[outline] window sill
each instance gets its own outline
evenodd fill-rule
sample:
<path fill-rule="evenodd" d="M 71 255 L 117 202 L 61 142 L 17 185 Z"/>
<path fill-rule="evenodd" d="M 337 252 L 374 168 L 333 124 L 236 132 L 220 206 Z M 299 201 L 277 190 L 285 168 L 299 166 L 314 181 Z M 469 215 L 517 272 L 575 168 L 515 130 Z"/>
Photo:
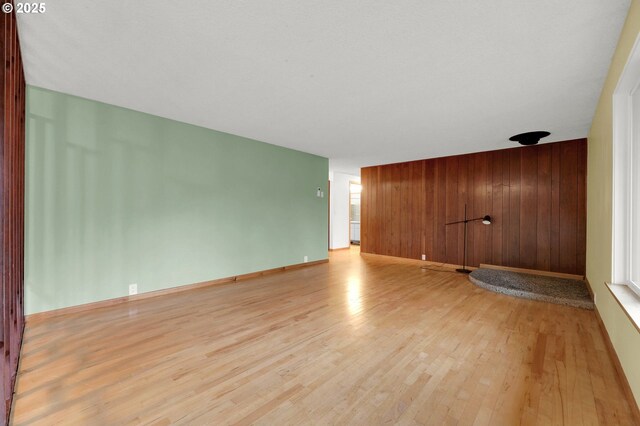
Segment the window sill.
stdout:
<path fill-rule="evenodd" d="M 638 332 L 640 332 L 640 299 L 626 284 L 620 284 L 606 283 L 607 287 L 630 320 Z"/>

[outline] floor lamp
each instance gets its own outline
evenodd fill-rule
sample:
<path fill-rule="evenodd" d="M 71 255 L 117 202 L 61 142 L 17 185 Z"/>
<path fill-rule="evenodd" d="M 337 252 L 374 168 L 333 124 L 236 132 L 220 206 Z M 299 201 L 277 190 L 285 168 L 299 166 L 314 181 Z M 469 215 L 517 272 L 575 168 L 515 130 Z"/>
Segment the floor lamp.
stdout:
<path fill-rule="evenodd" d="M 462 220 L 447 223 L 444 225 L 451 225 L 455 224 L 464 223 L 464 251 L 462 268 L 455 269 L 458 272 L 468 274 L 472 271 L 467 269 L 466 270 L 467 252 L 467 226 L 468 222 L 471 222 L 481 220 L 483 224 L 487 225 L 491 224 L 491 217 L 488 215 L 481 217 L 471 219 L 467 219 L 467 207 L 465 202 L 464 213 L 464 219 Z"/>

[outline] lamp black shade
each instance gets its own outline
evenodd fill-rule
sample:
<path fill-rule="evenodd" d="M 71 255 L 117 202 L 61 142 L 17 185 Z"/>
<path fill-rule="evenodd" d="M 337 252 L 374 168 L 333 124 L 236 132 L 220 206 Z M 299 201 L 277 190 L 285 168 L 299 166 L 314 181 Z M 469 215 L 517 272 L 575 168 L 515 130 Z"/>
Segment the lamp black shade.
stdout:
<path fill-rule="evenodd" d="M 482 223 L 486 225 L 488 225 L 492 223 L 491 221 L 491 217 L 489 215 L 485 215 L 482 219 Z"/>

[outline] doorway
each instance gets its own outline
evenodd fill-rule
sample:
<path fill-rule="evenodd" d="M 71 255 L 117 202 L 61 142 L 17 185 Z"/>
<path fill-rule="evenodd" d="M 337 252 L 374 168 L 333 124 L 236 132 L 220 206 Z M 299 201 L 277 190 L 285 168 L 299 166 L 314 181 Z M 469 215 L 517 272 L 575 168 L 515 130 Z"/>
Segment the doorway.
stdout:
<path fill-rule="evenodd" d="M 352 181 L 350 181 L 349 189 L 349 236 L 350 244 L 355 245 L 360 245 L 361 237 L 360 215 L 361 207 L 361 197 L 362 187 L 360 183 Z"/>

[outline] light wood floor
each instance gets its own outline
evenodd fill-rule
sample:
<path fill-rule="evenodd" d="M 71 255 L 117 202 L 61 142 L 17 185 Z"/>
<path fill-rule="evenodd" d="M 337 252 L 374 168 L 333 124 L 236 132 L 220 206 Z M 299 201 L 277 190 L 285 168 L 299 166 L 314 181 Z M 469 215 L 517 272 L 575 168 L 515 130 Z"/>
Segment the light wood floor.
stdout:
<path fill-rule="evenodd" d="M 495 294 L 475 287 L 465 277 L 451 273 L 420 270 L 418 262 L 366 255 L 354 250 L 331 253 L 330 263 L 240 282 L 122 304 L 27 325 L 12 420 L 17 425 L 83 424 L 94 425 L 145 424 L 362 424 L 505 425 L 528 424 L 633 424 L 630 412 L 592 312 Z"/>

